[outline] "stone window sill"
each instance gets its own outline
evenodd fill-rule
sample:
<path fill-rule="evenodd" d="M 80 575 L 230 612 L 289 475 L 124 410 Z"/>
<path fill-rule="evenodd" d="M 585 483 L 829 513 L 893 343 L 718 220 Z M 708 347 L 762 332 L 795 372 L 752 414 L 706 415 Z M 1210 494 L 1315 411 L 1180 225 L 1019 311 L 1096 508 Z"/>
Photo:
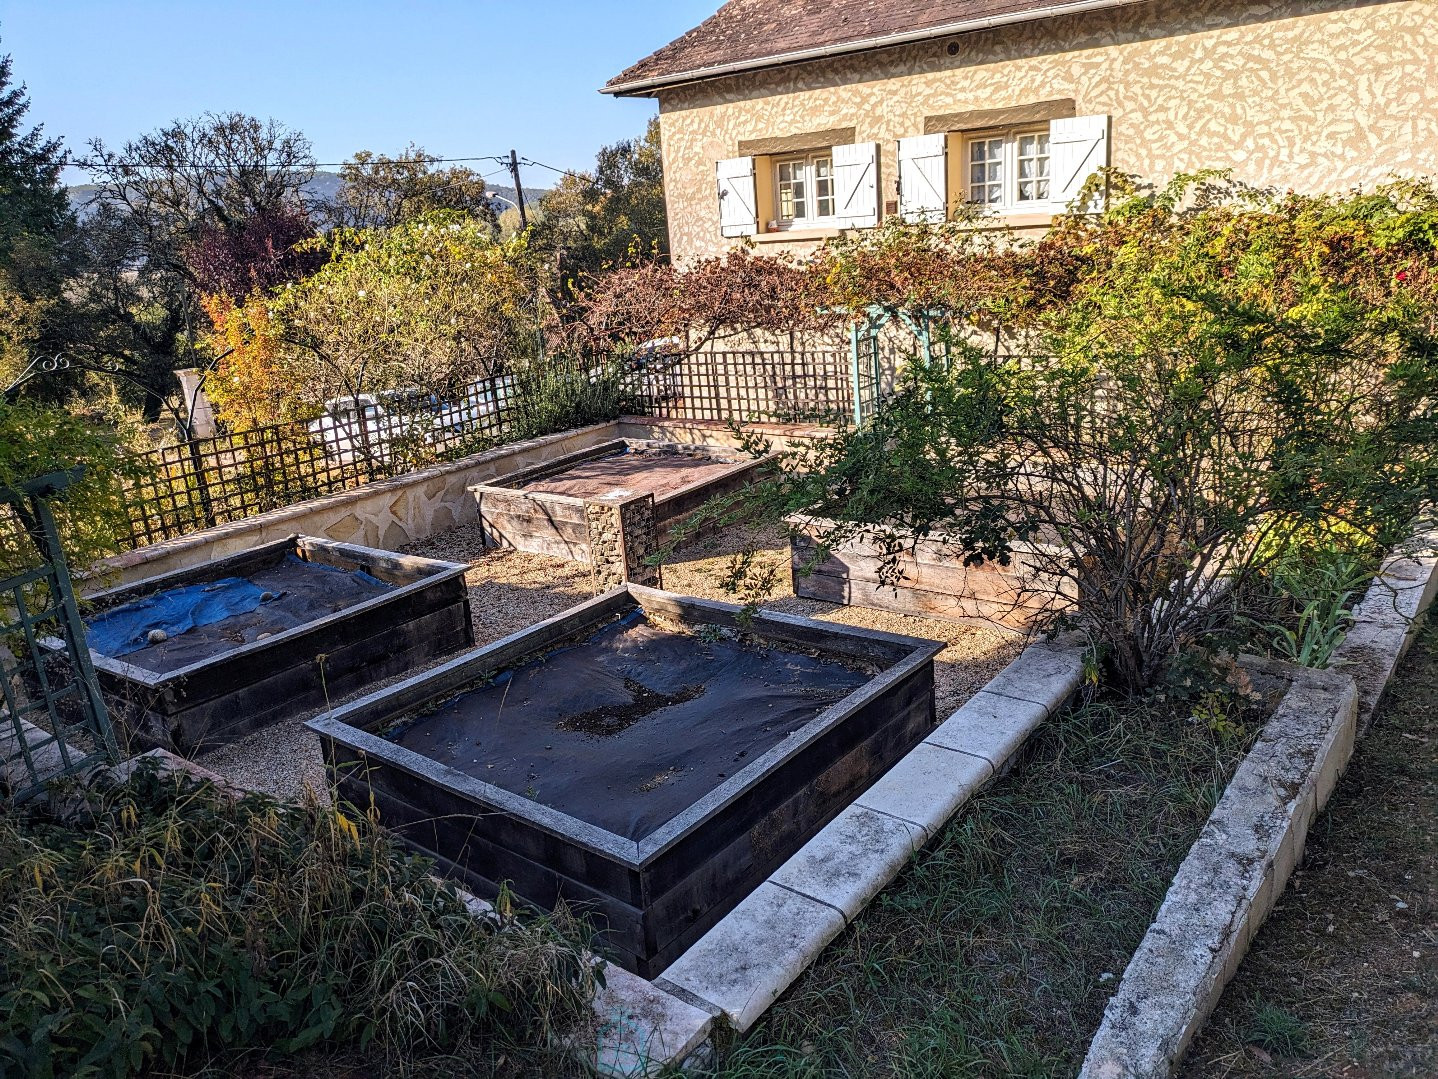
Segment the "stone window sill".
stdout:
<path fill-rule="evenodd" d="M 843 230 L 836 228 L 813 228 L 809 229 L 799 229 L 779 230 L 756 234 L 750 237 L 756 244 L 816 241 L 839 237 Z"/>

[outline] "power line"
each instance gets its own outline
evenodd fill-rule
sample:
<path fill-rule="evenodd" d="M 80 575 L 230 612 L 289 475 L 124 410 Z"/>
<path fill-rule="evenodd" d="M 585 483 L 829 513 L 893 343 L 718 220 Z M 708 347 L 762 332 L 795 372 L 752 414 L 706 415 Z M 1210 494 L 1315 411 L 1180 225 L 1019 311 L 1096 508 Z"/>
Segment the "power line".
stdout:
<path fill-rule="evenodd" d="M 559 168 L 542 162 L 527 158 L 521 158 L 520 163 L 524 165 L 544 168 L 564 176 L 578 179 L 592 185 L 597 183 L 596 179 L 588 173 Z"/>
<path fill-rule="evenodd" d="M 143 161 L 120 159 L 101 161 L 90 158 L 64 159 L 59 164 L 63 167 L 73 167 L 93 171 L 102 167 L 156 168 L 185 168 L 201 170 L 218 170 L 224 168 L 262 168 L 278 170 L 297 170 L 339 167 L 358 163 L 353 159 L 335 162 L 308 162 L 298 165 L 280 166 L 262 162 L 216 164 L 201 162 Z M 508 164 L 509 155 L 483 155 L 463 157 L 386 158 L 373 158 L 363 164 L 386 164 L 390 165 L 467 163 L 485 161 Z M 541 164 L 525 160 L 526 164 Z"/>

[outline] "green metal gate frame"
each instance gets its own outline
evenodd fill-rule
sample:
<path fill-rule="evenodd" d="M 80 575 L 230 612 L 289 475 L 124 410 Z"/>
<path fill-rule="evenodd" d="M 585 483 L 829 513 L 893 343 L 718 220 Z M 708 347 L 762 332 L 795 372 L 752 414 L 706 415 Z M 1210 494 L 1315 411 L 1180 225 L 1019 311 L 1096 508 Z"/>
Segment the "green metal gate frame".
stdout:
<path fill-rule="evenodd" d="M 0 764 L 8 781 L 7 799 L 19 803 L 43 793 L 49 781 L 118 759 L 114 734 L 95 674 L 50 502 L 82 476 L 83 468 L 43 475 L 14 487 L 0 487 L 0 502 L 9 507 L 36 549 L 37 566 L 0 582 Z M 28 673 L 29 692 L 23 692 L 15 682 Z M 42 601 L 38 610 L 31 609 L 37 595 Z M 46 632 L 47 624 L 59 633 Z"/>
<path fill-rule="evenodd" d="M 865 311 L 862 319 L 853 319 L 850 324 L 850 354 L 854 425 L 859 426 L 872 416 L 882 397 L 883 369 L 880 353 L 880 335 L 884 327 L 895 318 L 899 319 L 918 341 L 923 363 L 931 364 L 940 358 L 947 362 L 948 354 L 935 332 L 935 322 L 946 317 L 946 313 L 938 310 L 893 310 L 879 306 L 872 306 Z"/>

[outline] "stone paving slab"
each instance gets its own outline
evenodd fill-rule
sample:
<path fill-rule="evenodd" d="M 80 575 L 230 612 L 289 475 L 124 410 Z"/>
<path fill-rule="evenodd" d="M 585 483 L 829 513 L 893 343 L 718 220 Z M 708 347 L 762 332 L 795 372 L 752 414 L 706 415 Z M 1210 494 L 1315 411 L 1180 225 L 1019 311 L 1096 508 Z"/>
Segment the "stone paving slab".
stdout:
<path fill-rule="evenodd" d="M 686 1002 L 637 976 L 612 965 L 606 965 L 605 984 L 596 997 L 595 1010 L 599 1022 L 597 1055 L 592 1066 L 601 1074 L 629 1079 L 656 1075 L 677 1062 L 681 1062 L 704 1043 L 711 1029 L 713 1018 L 709 1013 Z"/>
<path fill-rule="evenodd" d="M 851 922 L 926 840 L 928 833 L 922 826 L 855 804 L 844 811 L 771 876 L 769 880 L 840 910 L 846 919 Z"/>
<path fill-rule="evenodd" d="M 746 1031 L 845 926 L 845 917 L 839 909 L 766 880 L 654 981 L 663 990 L 694 997 L 715 1007 L 738 1032 Z"/>
<path fill-rule="evenodd" d="M 962 804 L 994 774 L 993 765 L 984 758 L 926 743 L 917 746 L 860 796 L 855 804 L 921 826 L 930 838 L 937 833 Z"/>
<path fill-rule="evenodd" d="M 1043 704 L 998 695 L 987 690 L 980 690 L 925 739 L 930 744 L 978 756 L 988 761 L 997 772 L 1006 764 L 1031 733 L 1050 713 Z"/>
<path fill-rule="evenodd" d="M 1054 641 L 1042 640 L 1029 645 L 1019 657 L 982 688 L 984 692 L 1041 705 L 1046 709 L 1046 715 L 1051 715 L 1063 708 L 1081 683 L 1083 647 L 1079 641 L 1059 639 Z"/>

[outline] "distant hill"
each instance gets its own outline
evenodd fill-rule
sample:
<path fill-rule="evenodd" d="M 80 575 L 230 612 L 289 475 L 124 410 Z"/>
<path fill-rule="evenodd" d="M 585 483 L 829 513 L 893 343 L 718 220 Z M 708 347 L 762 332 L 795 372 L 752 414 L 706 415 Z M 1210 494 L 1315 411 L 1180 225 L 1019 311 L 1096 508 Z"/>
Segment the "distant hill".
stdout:
<path fill-rule="evenodd" d="M 343 183 L 337 172 L 319 171 L 304 187 L 305 196 L 316 202 L 328 202 L 336 198 Z M 68 186 L 67 193 L 72 208 L 81 218 L 87 213 L 88 205 L 95 196 L 97 189 L 92 183 Z M 514 187 L 496 184 L 489 188 L 502 199 L 513 202 L 515 198 Z M 526 186 L 524 188 L 524 196 L 527 203 L 536 202 L 546 194 L 548 189 Z M 502 201 L 497 209 L 501 212 L 508 205 Z"/>

